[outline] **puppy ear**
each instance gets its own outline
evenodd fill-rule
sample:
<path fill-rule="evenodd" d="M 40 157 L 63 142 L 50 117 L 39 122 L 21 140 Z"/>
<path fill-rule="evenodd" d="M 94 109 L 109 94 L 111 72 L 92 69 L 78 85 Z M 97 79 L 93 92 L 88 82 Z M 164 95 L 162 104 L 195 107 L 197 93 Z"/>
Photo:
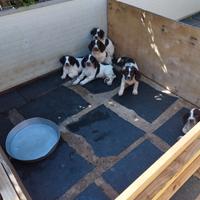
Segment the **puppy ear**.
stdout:
<path fill-rule="evenodd" d="M 141 79 L 141 74 L 139 70 L 135 69 L 134 71 L 135 75 L 135 80 L 138 81 Z"/>
<path fill-rule="evenodd" d="M 90 32 L 91 35 L 94 36 L 96 34 L 97 28 L 93 28 Z"/>
<path fill-rule="evenodd" d="M 79 67 L 79 63 L 77 59 L 75 57 L 71 56 L 70 59 L 71 64 L 74 65 L 75 65 L 76 63 L 77 67 Z"/>
<path fill-rule="evenodd" d="M 106 47 L 101 41 L 98 41 L 99 45 L 98 43 L 99 49 L 102 53 L 105 51 Z"/>
<path fill-rule="evenodd" d="M 66 61 L 66 57 L 64 56 L 62 56 L 59 61 L 61 62 L 59 63 L 62 63 L 64 65 Z"/>
<path fill-rule="evenodd" d="M 109 43 L 109 39 L 106 39 L 105 42 L 105 46 L 107 47 Z"/>
<path fill-rule="evenodd" d="M 182 121 L 184 125 L 187 121 L 189 117 L 189 113 L 187 113 L 183 115 L 182 120 Z"/>
<path fill-rule="evenodd" d="M 96 69 L 100 68 L 100 65 L 96 58 L 94 56 L 94 62 L 93 63 L 95 68 L 98 68 Z"/>
<path fill-rule="evenodd" d="M 198 108 L 196 112 L 197 112 L 196 116 L 198 116 L 196 118 L 198 123 L 200 120 L 200 110 Z"/>
<path fill-rule="evenodd" d="M 89 50 L 92 51 L 93 46 L 93 42 L 92 40 L 88 46 Z"/>
<path fill-rule="evenodd" d="M 87 60 L 87 56 L 86 56 L 82 59 L 81 64 L 83 68 L 85 68 L 85 64 Z"/>
<path fill-rule="evenodd" d="M 98 34 L 100 39 L 104 39 L 105 33 L 103 30 L 100 30 Z"/>

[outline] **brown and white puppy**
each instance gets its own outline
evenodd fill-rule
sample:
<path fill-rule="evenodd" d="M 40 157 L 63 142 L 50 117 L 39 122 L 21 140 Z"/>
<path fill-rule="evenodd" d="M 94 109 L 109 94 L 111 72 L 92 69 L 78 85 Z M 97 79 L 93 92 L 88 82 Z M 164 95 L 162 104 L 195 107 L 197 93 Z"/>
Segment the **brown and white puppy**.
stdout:
<path fill-rule="evenodd" d="M 112 83 L 116 76 L 115 75 L 113 71 L 113 67 L 112 65 L 108 65 L 100 64 L 97 60 L 93 55 L 89 54 L 88 56 L 84 57 L 84 59 L 82 61 L 82 65 L 83 69 L 81 74 L 80 75 L 73 83 L 73 85 L 79 84 L 80 82 L 80 85 L 84 85 L 93 80 L 97 78 L 103 78 L 105 83 L 108 85 L 112 85 Z"/>
<path fill-rule="evenodd" d="M 122 76 L 120 88 L 118 94 L 120 96 L 122 96 L 126 87 L 126 86 L 130 86 L 133 85 L 133 89 L 132 93 L 133 95 L 137 95 L 138 93 L 139 79 L 140 81 L 141 75 L 139 69 L 136 63 L 132 58 L 124 57 L 119 57 L 115 64 L 121 67 L 122 68 L 121 70 Z"/>
<path fill-rule="evenodd" d="M 68 55 L 66 56 L 64 56 L 60 58 L 60 61 L 63 65 L 63 73 L 61 77 L 61 79 L 65 79 L 68 76 L 73 79 L 74 78 L 78 76 L 81 72 L 82 70 L 82 66 L 81 61 L 82 63 L 83 58 L 76 58 L 72 56 Z"/>
<path fill-rule="evenodd" d="M 182 129 L 182 132 L 185 134 L 191 129 L 199 122 L 200 122 L 200 109 L 194 108 L 192 108 L 189 113 L 187 113 L 183 116 L 183 120 L 184 126 Z"/>
<path fill-rule="evenodd" d="M 97 40 L 92 40 L 88 46 L 89 49 L 92 55 L 96 58 L 99 63 L 113 64 L 112 63 L 112 58 L 106 51 L 106 47 L 100 40 L 96 39 Z"/>
<path fill-rule="evenodd" d="M 102 29 L 98 28 L 93 28 L 90 33 L 92 35 L 93 39 L 94 40 L 98 39 L 99 40 L 106 46 L 106 51 L 110 57 L 113 57 L 115 48 L 114 47 L 113 43 L 108 37 L 107 38 L 105 33 Z"/>

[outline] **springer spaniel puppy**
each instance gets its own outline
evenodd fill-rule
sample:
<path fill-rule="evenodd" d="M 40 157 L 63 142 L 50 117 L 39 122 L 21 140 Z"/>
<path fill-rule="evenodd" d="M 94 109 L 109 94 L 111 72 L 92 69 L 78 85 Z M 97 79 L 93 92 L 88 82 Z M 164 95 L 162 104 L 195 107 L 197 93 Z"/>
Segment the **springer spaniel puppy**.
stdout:
<path fill-rule="evenodd" d="M 105 32 L 102 29 L 98 28 L 93 28 L 90 33 L 92 35 L 93 39 L 94 40 L 98 39 L 99 40 L 106 46 L 106 51 L 110 57 L 113 57 L 115 48 L 114 47 L 113 43 L 110 39 L 105 36 Z"/>
<path fill-rule="evenodd" d="M 65 79 L 67 76 L 68 75 L 71 79 L 72 77 L 72 79 L 76 77 L 80 74 L 82 70 L 82 66 L 81 61 L 82 63 L 83 58 L 76 58 L 72 56 L 66 55 L 68 56 L 64 56 L 60 58 L 60 61 L 63 65 L 63 73 L 61 77 L 61 79 Z"/>
<path fill-rule="evenodd" d="M 112 83 L 116 76 L 115 75 L 113 71 L 113 67 L 112 65 L 108 65 L 100 64 L 97 60 L 93 55 L 89 54 L 88 56 L 84 57 L 84 59 L 82 61 L 82 65 L 83 69 L 81 74 L 80 75 L 73 83 L 73 85 L 76 85 L 80 83 L 80 85 L 84 85 L 93 80 L 97 78 L 103 78 L 105 83 L 108 85 L 112 85 Z"/>
<path fill-rule="evenodd" d="M 200 122 L 200 109 L 194 108 L 190 110 L 190 112 L 184 115 L 183 118 L 184 128 L 183 126 L 182 132 L 185 134 L 191 129 L 199 122 Z"/>
<path fill-rule="evenodd" d="M 100 40 L 96 39 L 97 40 L 92 40 L 88 46 L 89 50 L 90 50 L 92 55 L 96 58 L 99 63 L 113 64 L 112 63 L 112 58 L 106 51 L 106 47 Z"/>
<path fill-rule="evenodd" d="M 139 69 L 136 63 L 132 58 L 124 57 L 119 57 L 115 64 L 121 67 L 122 68 L 121 70 L 122 76 L 120 88 L 118 94 L 120 96 L 122 96 L 126 87 L 126 86 L 130 86 L 133 85 L 133 95 L 137 95 L 138 94 L 138 90 L 139 82 L 141 75 L 139 71 Z"/>

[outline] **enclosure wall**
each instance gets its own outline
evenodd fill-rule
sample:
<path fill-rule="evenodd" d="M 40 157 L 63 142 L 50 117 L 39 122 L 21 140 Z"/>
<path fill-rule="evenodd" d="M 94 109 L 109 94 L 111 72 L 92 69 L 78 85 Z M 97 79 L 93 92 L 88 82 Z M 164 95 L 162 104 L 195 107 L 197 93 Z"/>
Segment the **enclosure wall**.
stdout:
<path fill-rule="evenodd" d="M 49 5 L 49 6 L 32 9 L 22 12 L 18 12 L 0 17 L 0 92 L 45 74 L 61 66 L 58 61 L 59 57 L 66 54 L 79 55 L 84 55 L 87 51 L 87 46 L 90 39 L 89 31 L 95 26 L 99 26 L 106 30 L 107 28 L 107 0 L 74 0 L 61 3 Z"/>
<path fill-rule="evenodd" d="M 113 0 L 109 0 L 108 15 L 109 31 L 109 35 L 115 43 L 117 52 L 116 55 L 120 56 L 125 55 L 135 58 L 140 67 L 142 73 L 176 94 L 199 106 L 200 106 L 200 91 L 199 87 L 200 67 L 200 29 L 187 25 L 178 23 L 172 20 L 165 18 L 126 4 Z"/>

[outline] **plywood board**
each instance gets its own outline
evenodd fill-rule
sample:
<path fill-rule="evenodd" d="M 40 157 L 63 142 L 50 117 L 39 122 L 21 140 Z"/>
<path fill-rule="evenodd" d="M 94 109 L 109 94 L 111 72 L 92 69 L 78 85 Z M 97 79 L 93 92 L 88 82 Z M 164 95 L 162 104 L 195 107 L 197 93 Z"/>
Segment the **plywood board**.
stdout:
<path fill-rule="evenodd" d="M 143 74 L 171 91 L 196 105 L 200 106 L 200 90 L 199 86 L 200 68 L 200 61 L 199 57 L 200 47 L 200 29 L 174 21 L 135 7 L 113 0 L 109 0 L 108 11 L 108 23 L 109 35 L 116 46 L 116 56 L 129 56 L 135 58 Z"/>

